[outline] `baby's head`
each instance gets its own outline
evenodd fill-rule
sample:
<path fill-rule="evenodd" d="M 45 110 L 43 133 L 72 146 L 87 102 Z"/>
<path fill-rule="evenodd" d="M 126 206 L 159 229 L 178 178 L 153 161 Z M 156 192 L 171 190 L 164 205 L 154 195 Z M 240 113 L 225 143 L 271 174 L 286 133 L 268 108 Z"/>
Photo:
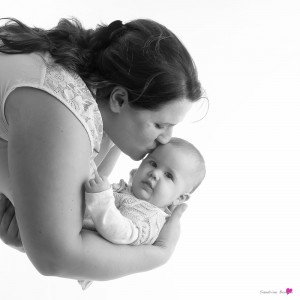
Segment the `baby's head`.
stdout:
<path fill-rule="evenodd" d="M 172 138 L 168 144 L 158 146 L 157 148 L 144 159 L 133 175 L 131 190 L 134 195 L 138 198 L 149 202 L 163 209 L 171 205 L 177 205 L 189 199 L 190 195 L 200 184 L 204 178 L 206 172 L 204 159 L 198 150 L 191 143 L 179 138 Z"/>

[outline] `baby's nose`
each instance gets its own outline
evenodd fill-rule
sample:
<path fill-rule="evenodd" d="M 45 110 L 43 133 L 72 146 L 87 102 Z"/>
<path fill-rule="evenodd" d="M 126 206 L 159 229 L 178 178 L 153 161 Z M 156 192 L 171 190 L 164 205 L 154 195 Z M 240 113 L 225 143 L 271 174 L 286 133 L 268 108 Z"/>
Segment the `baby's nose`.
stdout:
<path fill-rule="evenodd" d="M 158 180 L 159 176 L 159 172 L 156 170 L 158 169 L 154 170 L 150 173 L 150 175 L 154 180 Z"/>

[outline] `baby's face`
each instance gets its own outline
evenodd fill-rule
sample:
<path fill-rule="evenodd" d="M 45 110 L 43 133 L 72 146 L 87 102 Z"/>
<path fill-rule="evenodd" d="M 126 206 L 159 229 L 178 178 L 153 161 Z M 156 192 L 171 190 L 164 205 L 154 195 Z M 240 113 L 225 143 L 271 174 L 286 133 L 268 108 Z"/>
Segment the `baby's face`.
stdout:
<path fill-rule="evenodd" d="M 191 191 L 194 183 L 193 176 L 191 169 L 191 165 L 192 161 L 187 153 L 184 153 L 184 150 L 176 148 L 171 144 L 166 144 L 159 147 L 151 153 L 144 159 L 134 175 L 132 181 L 132 192 L 137 198 L 148 201 L 150 203 L 163 209 L 172 204 L 174 200 L 182 195 Z"/>

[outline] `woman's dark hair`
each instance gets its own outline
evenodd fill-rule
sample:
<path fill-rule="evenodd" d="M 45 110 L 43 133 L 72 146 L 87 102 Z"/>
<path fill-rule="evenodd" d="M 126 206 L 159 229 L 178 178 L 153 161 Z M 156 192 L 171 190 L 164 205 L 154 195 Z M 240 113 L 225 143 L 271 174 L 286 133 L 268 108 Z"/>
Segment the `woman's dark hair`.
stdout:
<path fill-rule="evenodd" d="M 0 27 L 0 38 L 2 45 L 0 43 L 0 52 L 11 54 L 39 52 L 49 52 L 55 61 L 69 71 L 77 73 L 84 81 L 96 99 L 107 99 L 115 86 L 121 86 L 127 89 L 130 104 L 136 108 L 155 110 L 170 101 L 184 98 L 194 102 L 201 98 L 202 93 L 201 86 L 198 80 L 196 67 L 190 55 L 185 47 L 175 35 L 165 27 L 155 21 L 144 19 L 134 20 L 123 25 L 121 21 L 114 21 L 109 26 L 98 25 L 96 29 L 85 30 L 77 19 L 61 19 L 57 26 L 49 30 L 33 27 L 29 27 L 15 19 L 9 18 L 7 23 Z"/>

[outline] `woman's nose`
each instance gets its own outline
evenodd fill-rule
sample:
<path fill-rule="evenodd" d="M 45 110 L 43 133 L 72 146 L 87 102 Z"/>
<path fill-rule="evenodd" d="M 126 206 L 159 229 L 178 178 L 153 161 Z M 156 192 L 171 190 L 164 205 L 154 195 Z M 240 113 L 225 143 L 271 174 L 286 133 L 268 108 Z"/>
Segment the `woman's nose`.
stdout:
<path fill-rule="evenodd" d="M 168 127 L 157 137 L 157 141 L 161 144 L 167 144 L 170 140 L 172 136 L 173 129 L 172 127 Z"/>

